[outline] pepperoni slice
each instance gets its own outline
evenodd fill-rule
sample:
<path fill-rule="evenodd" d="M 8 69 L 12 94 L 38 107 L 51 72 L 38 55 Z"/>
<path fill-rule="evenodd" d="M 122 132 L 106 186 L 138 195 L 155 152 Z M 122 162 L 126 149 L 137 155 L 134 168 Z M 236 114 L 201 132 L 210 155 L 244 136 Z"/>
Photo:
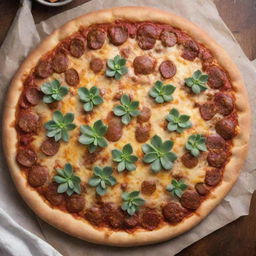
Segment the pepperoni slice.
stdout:
<path fill-rule="evenodd" d="M 114 208 L 110 210 L 109 211 L 107 214 L 107 221 L 109 225 L 113 228 L 122 228 L 124 223 L 124 216 L 123 212 L 119 209 Z"/>
<path fill-rule="evenodd" d="M 186 152 L 181 158 L 181 160 L 184 166 L 191 169 L 191 168 L 195 168 L 193 167 L 197 166 L 198 162 L 198 158 L 193 156 L 193 155 L 188 152 Z"/>
<path fill-rule="evenodd" d="M 171 60 L 166 60 L 161 63 L 159 67 L 159 71 L 164 79 L 169 79 L 173 77 L 176 73 L 177 69 L 176 71 L 176 66 L 174 64 Z"/>
<path fill-rule="evenodd" d="M 180 201 L 182 206 L 188 209 L 195 210 L 200 206 L 200 198 L 199 194 L 195 191 L 191 190 L 186 190 L 182 195 Z"/>
<path fill-rule="evenodd" d="M 21 111 L 19 115 L 19 118 L 18 125 L 21 130 L 28 133 L 29 132 L 33 132 L 37 131 L 39 124 L 39 117 L 36 113 L 29 111 Z"/>
<path fill-rule="evenodd" d="M 100 49 L 103 45 L 104 43 L 106 38 L 106 34 L 104 30 L 100 28 L 94 28 L 88 33 L 87 38 L 88 47 L 95 50 L 98 49 Z"/>
<path fill-rule="evenodd" d="M 210 151 L 212 152 L 209 152 L 207 157 L 207 161 L 210 166 L 218 168 L 219 167 L 223 166 L 227 160 L 228 156 L 226 152 L 222 151 L 216 152 Z"/>
<path fill-rule="evenodd" d="M 145 208 L 141 214 L 141 218 L 140 219 L 142 227 L 148 230 L 153 230 L 158 227 L 159 223 L 160 225 L 161 218 L 160 214 L 155 209 L 151 209 L 147 208 L 146 210 Z"/>
<path fill-rule="evenodd" d="M 177 29 L 175 29 L 175 33 L 177 37 L 177 43 L 180 44 L 184 45 L 187 41 L 191 40 L 191 38 L 185 33 Z"/>
<path fill-rule="evenodd" d="M 207 170 L 205 178 L 205 183 L 210 186 L 215 186 L 219 184 L 221 180 L 221 173 L 219 169 L 209 169 L 211 170 Z"/>
<path fill-rule="evenodd" d="M 208 78 L 208 83 L 210 87 L 214 89 L 218 89 L 224 86 L 226 82 L 227 78 L 225 73 L 219 67 L 215 66 L 211 66 L 205 71 L 207 72 L 209 77 Z"/>
<path fill-rule="evenodd" d="M 53 71 L 52 67 L 51 62 L 50 62 L 46 60 L 40 60 L 35 69 L 35 75 L 39 78 L 44 79 L 49 77 L 53 72 Z"/>
<path fill-rule="evenodd" d="M 221 93 L 219 93 L 215 95 L 215 102 L 217 106 L 217 109 L 219 113 L 225 116 L 231 114 L 234 108 L 234 103 L 232 97 L 227 94 Z"/>
<path fill-rule="evenodd" d="M 59 193 L 57 192 L 58 186 L 56 183 L 50 183 L 46 189 L 45 193 L 44 194 L 46 198 L 52 205 L 57 206 L 63 203 L 65 199 L 64 195 L 63 193 Z"/>
<path fill-rule="evenodd" d="M 196 191 L 201 195 L 204 196 L 208 194 L 209 192 L 209 190 L 204 183 L 197 183 L 195 186 Z"/>
<path fill-rule="evenodd" d="M 16 157 L 17 162 L 21 165 L 25 167 L 30 167 L 34 165 L 36 163 L 37 159 L 36 153 L 31 149 L 19 149 L 17 154 Z"/>
<path fill-rule="evenodd" d="M 127 228 L 133 228 L 137 226 L 139 222 L 139 219 L 137 215 L 132 215 L 134 216 L 127 216 L 124 220 L 124 226 Z"/>
<path fill-rule="evenodd" d="M 177 38 L 175 34 L 176 33 L 174 33 L 170 31 L 165 30 L 161 32 L 160 39 L 163 45 L 163 46 L 167 47 L 171 47 L 175 45 L 177 42 Z"/>
<path fill-rule="evenodd" d="M 151 109 L 147 107 L 143 106 L 143 107 L 140 111 L 140 113 L 137 118 L 137 121 L 141 123 L 149 121 L 149 120 L 151 116 Z"/>
<path fill-rule="evenodd" d="M 24 146 L 26 146 L 32 142 L 33 141 L 33 137 L 29 134 L 25 135 L 22 135 L 20 138 L 20 144 Z"/>
<path fill-rule="evenodd" d="M 47 138 L 46 141 L 45 139 L 41 145 L 40 149 L 44 154 L 48 156 L 52 156 L 56 154 L 57 154 L 58 151 L 60 146 L 60 143 L 51 138 Z"/>
<path fill-rule="evenodd" d="M 156 188 L 156 184 L 155 181 L 151 180 L 146 180 L 142 182 L 141 187 L 141 192 L 145 195 L 151 195 L 155 192 Z"/>
<path fill-rule="evenodd" d="M 181 222 L 184 217 L 184 209 L 178 204 L 174 202 L 169 202 L 162 208 L 162 212 L 165 219 L 172 224 L 175 224 Z"/>
<path fill-rule="evenodd" d="M 37 89 L 39 88 L 33 87 L 29 87 L 25 92 L 25 96 L 27 101 L 32 105 L 37 105 L 40 101 L 42 97 L 42 96 L 41 92 Z"/>
<path fill-rule="evenodd" d="M 153 48 L 155 44 L 157 37 L 157 31 L 155 26 L 151 24 L 144 24 L 139 27 L 137 31 L 137 38 L 139 47 L 144 50 L 148 50 Z"/>
<path fill-rule="evenodd" d="M 73 57 L 78 58 L 79 58 L 84 54 L 85 50 L 85 44 L 86 44 L 84 39 L 79 37 L 75 37 L 77 38 L 73 38 L 70 43 L 70 53 Z"/>
<path fill-rule="evenodd" d="M 192 61 L 198 56 L 199 52 L 199 48 L 196 42 L 192 40 L 189 40 L 184 43 L 184 49 L 182 55 L 183 58 L 188 60 L 191 61 Z"/>
<path fill-rule="evenodd" d="M 219 121 L 218 121 L 215 126 L 216 132 L 220 135 L 225 139 L 228 140 L 233 138 L 236 134 L 235 128 L 236 126 L 234 122 L 230 119 L 223 119 Z"/>
<path fill-rule="evenodd" d="M 68 68 L 69 61 L 67 56 L 65 54 L 61 53 L 58 53 L 53 57 L 52 62 L 52 66 L 53 70 L 57 73 L 61 73 L 65 72 Z"/>
<path fill-rule="evenodd" d="M 128 31 L 126 27 L 120 25 L 116 25 L 111 27 L 110 27 L 108 31 L 110 40 L 111 43 L 117 46 L 121 45 L 122 44 L 127 40 L 128 36 Z"/>
<path fill-rule="evenodd" d="M 47 180 L 48 176 L 48 169 L 46 167 L 37 165 L 35 166 L 33 166 L 28 173 L 28 182 L 31 186 L 36 187 L 38 187 L 44 185 Z"/>
<path fill-rule="evenodd" d="M 115 142 L 119 140 L 122 136 L 123 132 L 123 125 L 120 119 L 121 118 L 114 117 L 109 121 L 108 125 L 107 134 L 106 132 L 106 137 L 108 141 Z"/>
<path fill-rule="evenodd" d="M 155 68 L 155 60 L 149 56 L 145 55 L 141 56 L 137 56 L 134 60 L 133 63 L 135 74 L 143 74 L 145 75 L 153 73 Z"/>
<path fill-rule="evenodd" d="M 66 207 L 67 205 L 67 210 L 72 213 L 77 213 L 81 211 L 82 211 L 85 205 L 85 200 L 83 196 L 76 194 L 75 194 L 71 195 L 71 196 L 67 198 Z"/>
<path fill-rule="evenodd" d="M 141 143 L 145 142 L 150 138 L 150 134 L 151 126 L 149 125 L 140 125 L 136 127 L 135 133 L 135 137 L 137 141 Z"/>
<path fill-rule="evenodd" d="M 206 141 L 206 145 L 208 150 L 221 150 L 225 149 L 226 145 L 226 143 L 224 139 L 220 136 L 218 134 L 215 134 L 207 136 Z"/>
<path fill-rule="evenodd" d="M 100 207 L 94 207 L 90 208 L 86 211 L 85 216 L 88 221 L 93 224 L 97 226 L 101 224 L 103 221 L 103 215 L 102 211 Z"/>
<path fill-rule="evenodd" d="M 202 118 L 207 121 L 207 120 L 211 120 L 214 116 L 216 113 L 216 107 L 214 103 L 210 102 L 207 102 L 205 103 L 201 105 L 200 104 L 199 110 Z"/>
<path fill-rule="evenodd" d="M 95 73 L 98 73 L 103 69 L 104 65 L 103 61 L 99 58 L 93 58 L 90 62 L 90 66 L 91 70 Z"/>
<path fill-rule="evenodd" d="M 73 68 L 66 70 L 65 73 L 65 80 L 67 83 L 68 84 L 71 86 L 75 86 L 79 84 L 80 80 L 78 72 Z"/>
<path fill-rule="evenodd" d="M 199 55 L 200 59 L 201 59 L 205 62 L 209 62 L 208 63 L 212 61 L 213 59 L 213 57 L 210 51 L 207 49 L 201 46 L 200 49 Z"/>

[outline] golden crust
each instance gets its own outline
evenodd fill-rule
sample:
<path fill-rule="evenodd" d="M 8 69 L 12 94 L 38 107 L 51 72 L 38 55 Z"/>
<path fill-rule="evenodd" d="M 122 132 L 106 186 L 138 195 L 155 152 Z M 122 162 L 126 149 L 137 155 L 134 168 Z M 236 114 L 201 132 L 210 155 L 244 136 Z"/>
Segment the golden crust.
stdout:
<path fill-rule="evenodd" d="M 204 32 L 195 25 L 180 17 L 160 10 L 146 7 L 119 7 L 90 13 L 75 19 L 58 29 L 43 41 L 26 59 L 14 77 L 10 86 L 7 97 L 5 107 L 3 127 L 3 144 L 5 153 L 12 177 L 19 192 L 27 203 L 39 217 L 63 231 L 77 237 L 92 242 L 120 246 L 133 246 L 154 243 L 166 240 L 178 235 L 190 229 L 198 223 L 214 209 L 230 190 L 238 177 L 247 152 L 250 132 L 250 112 L 247 94 L 242 78 L 237 68 L 225 51 L 211 38 Z M 137 232 L 130 234 L 123 231 L 112 232 L 106 228 L 97 229 L 85 221 L 79 221 L 69 214 L 57 209 L 51 208 L 38 193 L 29 187 L 18 166 L 15 159 L 16 154 L 17 134 L 14 126 L 16 107 L 22 88 L 23 75 L 29 73 L 32 67 L 36 65 L 40 57 L 56 46 L 60 41 L 78 30 L 81 25 L 86 26 L 96 23 L 112 22 L 117 19 L 125 19 L 133 21 L 142 21 L 147 20 L 166 23 L 182 29 L 198 41 L 210 49 L 219 64 L 225 68 L 229 75 L 235 91 L 239 125 L 240 132 L 233 141 L 232 156 L 229 162 L 226 166 L 222 182 L 201 205 L 191 217 L 174 226 L 166 225 L 157 230 L 151 231 L 138 230 Z"/>

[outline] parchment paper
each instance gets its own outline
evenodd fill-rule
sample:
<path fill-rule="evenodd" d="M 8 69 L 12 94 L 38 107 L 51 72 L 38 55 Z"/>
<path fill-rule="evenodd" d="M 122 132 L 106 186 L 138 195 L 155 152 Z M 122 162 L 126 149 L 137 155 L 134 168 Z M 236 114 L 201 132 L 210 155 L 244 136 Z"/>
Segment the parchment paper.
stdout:
<path fill-rule="evenodd" d="M 117 255 L 130 256 L 145 255 L 149 256 L 154 255 L 169 256 L 173 255 L 189 245 L 243 215 L 248 215 L 251 196 L 256 186 L 256 173 L 255 169 L 256 163 L 255 157 L 256 145 L 256 129 L 255 118 L 253 118 L 253 127 L 249 155 L 238 181 L 232 190 L 217 208 L 200 224 L 190 231 L 170 241 L 155 245 L 132 248 L 118 248 L 91 244 L 72 237 L 57 230 L 36 217 L 21 200 L 14 187 L 10 179 L 7 168 L 4 161 L 1 153 L 0 166 L 0 191 L 1 195 L 0 206 L 13 218 L 21 225 L 47 241 L 61 253 L 66 256 L 87 256 L 92 255 L 96 256 L 100 255 L 113 256 Z M 90 11 L 116 6 L 133 5 L 141 5 L 157 7 L 180 15 L 197 24 L 206 31 L 221 45 L 226 49 L 238 66 L 242 73 L 248 90 L 253 113 L 252 117 L 256 116 L 256 108 L 255 101 L 256 95 L 255 91 L 256 71 L 252 64 L 246 57 L 234 38 L 221 19 L 214 4 L 209 0 L 196 0 L 192 1 L 184 0 L 164 0 L 160 1 L 154 0 L 145 0 L 141 1 L 129 0 L 95 0 L 63 13 L 49 19 L 35 26 L 29 7 L 29 0 L 23 0 L 23 6 L 18 14 L 0 51 L 0 65 L 1 71 L 0 76 L 1 86 L 0 90 L 1 104 L 4 100 L 4 94 L 11 78 L 21 62 L 32 48 L 34 48 L 40 40 L 57 28 L 65 23 L 69 20 Z"/>

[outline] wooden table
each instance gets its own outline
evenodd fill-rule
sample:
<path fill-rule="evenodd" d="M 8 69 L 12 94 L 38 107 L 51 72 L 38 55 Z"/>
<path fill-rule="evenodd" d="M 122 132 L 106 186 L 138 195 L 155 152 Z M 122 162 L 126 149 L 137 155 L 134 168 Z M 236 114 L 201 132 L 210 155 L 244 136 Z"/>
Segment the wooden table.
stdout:
<path fill-rule="evenodd" d="M 188 247 L 178 254 L 176 256 L 256 256 L 256 194 L 255 192 L 251 202 L 250 215 L 241 218 L 218 230 Z M 256 59 L 256 0 L 214 0 L 220 14 L 224 21 L 231 30 L 250 60 Z M 17 10 L 19 6 L 19 0 L 0 0 L 0 46 L 3 41 Z M 66 6 L 55 8 L 43 6 L 37 3 L 33 3 L 32 12 L 36 23 L 70 8 L 77 6 L 82 3 L 88 2 L 85 0 L 75 0 Z"/>

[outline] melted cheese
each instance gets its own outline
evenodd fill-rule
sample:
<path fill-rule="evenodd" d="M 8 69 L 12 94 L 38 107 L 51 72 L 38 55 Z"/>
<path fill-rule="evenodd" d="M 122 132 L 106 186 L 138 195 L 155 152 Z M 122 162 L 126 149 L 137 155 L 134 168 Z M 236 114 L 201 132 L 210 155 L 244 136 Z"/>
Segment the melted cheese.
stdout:
<path fill-rule="evenodd" d="M 84 124 L 92 125 L 95 121 L 100 119 L 106 123 L 106 118 L 108 114 L 118 102 L 111 100 L 119 89 L 126 93 L 132 95 L 133 99 L 139 101 L 141 107 L 146 106 L 150 108 L 152 112 L 150 120 L 151 126 L 150 138 L 157 134 L 164 140 L 171 139 L 174 143 L 173 151 L 177 154 L 178 158 L 175 163 L 172 171 L 161 171 L 155 175 L 150 169 L 150 165 L 142 163 L 143 153 L 141 148 L 142 144 L 137 142 L 135 138 L 136 118 L 133 119 L 130 124 L 124 127 L 122 138 L 117 142 L 109 142 L 107 147 L 100 152 L 101 156 L 92 166 L 113 166 L 111 155 L 111 150 L 116 148 L 121 149 L 126 143 L 131 143 L 136 154 L 140 159 L 136 164 L 137 168 L 134 172 L 122 173 L 113 172 L 117 180 L 117 185 L 108 188 L 107 194 L 103 197 L 102 201 L 109 201 L 121 204 L 121 192 L 120 183 L 128 183 L 127 191 L 140 190 L 141 184 L 144 180 L 156 180 L 157 188 L 152 196 L 146 196 L 140 195 L 146 200 L 146 204 L 152 206 L 158 206 L 170 197 L 170 193 L 166 191 L 166 187 L 170 182 L 173 175 L 179 175 L 184 176 L 185 182 L 193 187 L 196 182 L 203 182 L 207 165 L 206 160 L 206 156 L 203 152 L 199 158 L 199 163 L 195 168 L 191 169 L 186 168 L 181 162 L 180 157 L 185 153 L 184 146 L 189 136 L 194 133 L 206 134 L 213 131 L 212 121 L 207 121 L 202 120 L 198 108 L 195 107 L 195 103 L 203 102 L 207 100 L 208 95 L 214 94 L 210 87 L 206 92 L 199 95 L 189 95 L 184 86 L 184 79 L 190 77 L 197 70 L 202 68 L 202 62 L 197 58 L 192 62 L 186 60 L 181 57 L 182 46 L 176 45 L 170 48 L 166 48 L 158 41 L 153 49 L 146 52 L 139 48 L 135 39 L 129 39 L 120 47 L 116 47 L 106 42 L 100 50 L 88 51 L 79 59 L 68 56 L 70 60 L 69 68 L 75 68 L 78 72 L 80 76 L 80 84 L 76 87 L 69 87 L 69 93 L 61 102 L 60 110 L 64 113 L 71 112 L 75 114 L 75 123 L 78 127 L 69 133 L 70 139 L 68 143 L 62 142 L 59 152 L 54 157 L 48 157 L 40 153 L 39 158 L 42 165 L 48 166 L 52 176 L 55 175 L 55 165 L 64 166 L 65 163 L 70 162 L 74 167 L 76 172 L 81 178 L 83 183 L 86 183 L 93 173 L 92 169 L 86 167 L 85 158 L 88 157 L 86 146 L 82 145 L 77 141 L 80 134 L 79 127 Z M 121 48 L 130 48 L 131 52 L 127 60 L 128 73 L 118 81 L 105 77 L 104 70 L 99 74 L 94 74 L 89 67 L 89 63 L 92 57 L 97 57 L 106 60 L 118 55 Z M 170 83 L 176 87 L 176 89 L 173 95 L 174 100 L 168 103 L 162 104 L 156 104 L 148 94 L 155 81 L 161 80 L 161 76 L 158 70 L 161 61 L 171 59 L 177 67 L 177 74 L 171 79 L 164 80 L 165 84 Z M 105 89 L 104 103 L 94 108 L 92 115 L 83 111 L 83 104 L 79 100 L 77 93 L 78 87 L 85 87 L 89 88 L 96 85 L 99 89 Z M 185 114 L 190 115 L 193 126 L 189 129 L 187 129 L 181 134 L 164 130 L 163 126 L 166 116 L 173 107 L 177 108 L 181 114 Z M 141 55 L 149 55 L 156 59 L 157 63 L 156 71 L 153 74 L 136 76 L 133 69 L 132 64 L 135 57 Z M 43 102 L 35 107 L 35 110 L 41 117 L 42 124 L 52 119 L 52 111 Z M 95 197 L 95 188 L 87 185 L 87 193 L 85 194 L 86 204 L 88 208 L 94 203 Z M 38 149 L 45 138 L 46 132 L 42 125 L 40 132 L 33 142 L 36 149 Z M 44 82 L 58 79 L 62 85 L 66 85 L 64 78 L 64 74 L 54 74 L 49 79 L 36 81 L 40 87 Z"/>

